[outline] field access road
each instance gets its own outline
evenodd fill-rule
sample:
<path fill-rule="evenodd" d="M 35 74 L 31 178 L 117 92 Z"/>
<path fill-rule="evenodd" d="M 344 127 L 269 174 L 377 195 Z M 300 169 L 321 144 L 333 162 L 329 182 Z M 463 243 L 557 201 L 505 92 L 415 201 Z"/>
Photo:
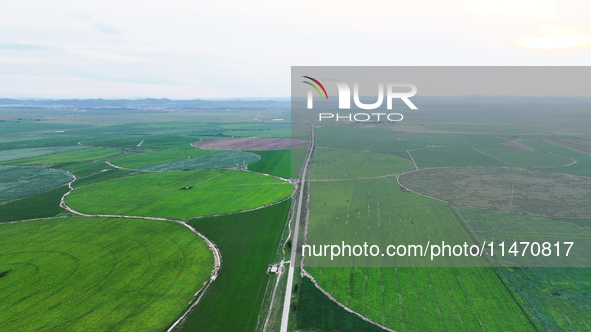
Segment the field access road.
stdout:
<path fill-rule="evenodd" d="M 288 326 L 291 303 L 293 285 L 293 281 L 298 243 L 298 239 L 299 227 L 301 219 L 302 205 L 304 200 L 305 184 L 307 180 L 307 171 L 314 148 L 315 143 L 314 132 L 314 127 L 312 126 L 310 145 L 300 180 L 298 203 L 296 214 L 294 231 L 292 239 L 292 244 L 286 291 L 284 301 L 283 311 L 280 332 L 287 332 Z"/>

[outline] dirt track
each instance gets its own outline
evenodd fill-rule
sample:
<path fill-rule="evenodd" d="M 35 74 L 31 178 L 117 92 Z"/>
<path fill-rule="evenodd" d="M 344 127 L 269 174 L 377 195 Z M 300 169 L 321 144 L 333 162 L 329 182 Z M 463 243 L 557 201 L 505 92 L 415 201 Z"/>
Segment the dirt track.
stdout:
<path fill-rule="evenodd" d="M 238 151 L 249 150 L 259 151 L 264 150 L 278 150 L 303 147 L 308 145 L 308 141 L 286 138 L 271 138 L 249 137 L 244 138 L 230 138 L 210 140 L 195 142 L 191 144 L 194 147 L 213 150 L 236 150 Z"/>

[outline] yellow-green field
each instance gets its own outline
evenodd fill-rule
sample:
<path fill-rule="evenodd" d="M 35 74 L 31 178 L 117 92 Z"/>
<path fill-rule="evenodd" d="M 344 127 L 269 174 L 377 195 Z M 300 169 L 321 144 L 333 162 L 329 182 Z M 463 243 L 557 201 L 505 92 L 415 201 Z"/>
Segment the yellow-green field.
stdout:
<path fill-rule="evenodd" d="M 0 225 L 0 299 L 0 331 L 27 331 L 54 330 L 58 331 L 111 330 L 161 331 L 171 325 L 182 313 L 191 299 L 209 277 L 213 266 L 213 254 L 203 240 L 184 226 L 173 222 L 135 219 L 99 218 L 85 218 L 78 217 L 41 220 Z"/>
<path fill-rule="evenodd" d="M 125 215 L 176 218 L 187 218 L 222 214 L 251 209 L 277 202 L 291 195 L 292 185 L 285 181 L 272 177 L 250 172 L 219 170 L 204 170 L 199 171 L 152 173 L 123 177 L 96 183 L 78 188 L 66 198 L 66 203 L 79 212 L 91 214 Z"/>

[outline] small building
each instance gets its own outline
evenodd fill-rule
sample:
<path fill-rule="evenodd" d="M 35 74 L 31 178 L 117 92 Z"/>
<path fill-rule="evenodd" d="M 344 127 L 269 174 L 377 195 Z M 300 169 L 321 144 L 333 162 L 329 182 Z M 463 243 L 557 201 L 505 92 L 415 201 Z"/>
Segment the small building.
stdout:
<path fill-rule="evenodd" d="M 279 264 L 271 264 L 268 269 L 267 272 L 271 274 L 277 274 L 279 270 Z"/>

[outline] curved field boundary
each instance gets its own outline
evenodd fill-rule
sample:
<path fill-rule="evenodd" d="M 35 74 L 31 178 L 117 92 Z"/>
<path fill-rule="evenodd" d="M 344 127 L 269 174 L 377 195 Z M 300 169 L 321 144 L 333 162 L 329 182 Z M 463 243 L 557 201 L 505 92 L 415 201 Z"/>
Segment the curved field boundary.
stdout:
<path fill-rule="evenodd" d="M 219 271 L 222 265 L 222 258 L 221 253 L 214 243 L 194 228 L 181 220 L 155 217 L 144 217 L 120 215 L 85 214 L 77 211 L 71 208 L 65 203 L 65 199 L 75 188 L 72 187 L 72 183 L 77 179 L 75 175 L 67 171 L 74 179 L 68 183 L 70 189 L 67 193 L 63 195 L 60 202 L 60 206 L 70 212 L 83 217 L 114 217 L 119 218 L 142 219 L 176 222 L 184 226 L 199 237 L 204 240 L 212 252 L 214 257 L 214 267 L 208 280 L 204 284 L 195 294 L 191 305 L 187 309 L 166 331 L 170 331 L 176 327 L 190 312 L 200 301 L 208 288 L 217 277 Z"/>
<path fill-rule="evenodd" d="M 136 169 L 123 167 L 112 164 L 111 159 L 106 161 L 107 164 L 112 167 L 117 169 L 124 170 L 141 172 L 148 173 L 154 173 L 175 172 L 182 172 L 185 170 L 156 170 Z M 242 171 L 259 174 L 279 179 L 289 183 L 296 184 L 295 182 L 292 182 L 288 179 L 278 176 L 270 174 L 255 171 L 247 169 L 243 169 Z M 230 168 L 219 168 L 222 169 L 232 169 Z M 197 171 L 195 170 L 186 170 L 189 171 Z"/>
<path fill-rule="evenodd" d="M 317 282 L 313 276 L 311 276 L 302 266 L 302 276 L 307 277 L 312 281 L 316 288 L 320 291 L 332 301 L 345 310 L 350 313 L 355 315 L 363 320 L 390 332 L 397 332 L 389 328 L 380 324 L 375 322 L 359 313 L 346 306 L 337 300 L 329 293 L 322 288 Z"/>
<path fill-rule="evenodd" d="M 550 168 L 563 167 L 567 167 L 573 165 L 577 163 L 577 160 L 573 158 L 565 156 L 558 154 L 551 154 L 558 156 L 566 158 L 571 160 L 571 162 L 567 164 L 562 165 L 550 166 L 527 166 L 530 168 Z M 498 161 L 509 166 L 509 167 L 513 167 L 506 162 L 502 160 L 496 158 L 474 147 L 470 147 L 474 150 L 482 154 L 483 155 Z"/>

